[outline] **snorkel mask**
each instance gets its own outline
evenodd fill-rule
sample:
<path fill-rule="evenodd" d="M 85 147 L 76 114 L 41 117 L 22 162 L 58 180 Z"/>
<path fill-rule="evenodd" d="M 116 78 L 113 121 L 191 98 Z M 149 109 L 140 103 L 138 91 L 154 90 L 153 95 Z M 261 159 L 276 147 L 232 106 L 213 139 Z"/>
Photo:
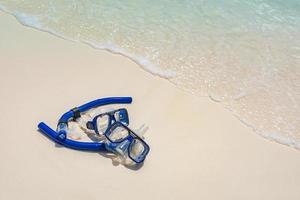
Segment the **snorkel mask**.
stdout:
<path fill-rule="evenodd" d="M 150 148 L 142 138 L 128 127 L 129 123 L 128 111 L 124 108 L 100 114 L 96 116 L 90 121 L 86 122 L 86 128 L 90 130 L 94 130 L 96 134 L 105 136 L 106 139 L 98 142 L 81 142 L 72 140 L 66 137 L 69 132 L 68 124 L 70 120 L 76 120 L 80 118 L 82 113 L 97 107 L 110 104 L 128 104 L 132 102 L 132 97 L 110 97 L 101 99 L 90 102 L 78 107 L 74 108 L 62 115 L 58 122 L 57 131 L 55 131 L 48 126 L 44 122 L 39 123 L 38 127 L 41 131 L 43 133 L 55 142 L 72 149 L 94 151 L 106 151 L 111 152 L 121 157 L 121 159 L 125 165 L 134 165 L 142 163 L 145 159 L 150 150 Z"/>
<path fill-rule="evenodd" d="M 136 163 L 142 163 L 146 157 L 146 156 L 151 148 L 144 142 L 144 140 L 140 137 L 134 132 L 122 123 L 120 122 L 116 122 L 105 132 L 105 136 L 110 141 L 106 143 L 106 148 L 109 149 L 114 152 L 118 153 L 122 158 L 122 159 L 125 163 L 126 164 L 130 164 L 130 160 L 132 161 Z M 129 161 L 128 158 L 130 159 Z"/>

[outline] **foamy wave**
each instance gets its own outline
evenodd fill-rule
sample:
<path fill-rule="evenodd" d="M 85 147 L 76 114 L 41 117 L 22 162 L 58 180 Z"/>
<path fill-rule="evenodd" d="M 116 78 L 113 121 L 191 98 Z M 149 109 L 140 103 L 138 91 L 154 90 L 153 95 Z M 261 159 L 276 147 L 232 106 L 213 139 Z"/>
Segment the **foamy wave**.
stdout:
<path fill-rule="evenodd" d="M 38 17 L 35 16 L 22 13 L 17 12 L 12 14 L 18 19 L 18 21 L 24 25 L 35 28 L 40 29 L 42 29 L 42 25 Z"/>
<path fill-rule="evenodd" d="M 174 71 L 170 70 L 163 70 L 153 64 L 148 60 L 144 58 L 140 57 L 137 56 L 128 52 L 116 45 L 113 44 L 99 45 L 95 43 L 97 42 L 83 41 L 82 42 L 87 44 L 97 49 L 107 50 L 113 53 L 122 55 L 129 58 L 136 63 L 141 66 L 141 67 L 154 75 L 160 76 L 160 77 L 168 79 L 173 78 L 177 75 L 176 74 Z"/>
<path fill-rule="evenodd" d="M 294 138 L 290 138 L 282 135 L 282 134 L 277 132 L 269 133 L 265 133 L 258 131 L 260 134 L 262 136 L 267 139 L 280 143 L 284 145 L 286 145 L 297 149 L 300 150 L 300 143 L 295 140 Z"/>
<path fill-rule="evenodd" d="M 260 130 L 259 128 L 252 124 L 251 124 L 241 116 L 231 109 L 227 107 L 227 109 L 231 111 L 236 118 L 242 122 L 240 123 L 242 123 L 252 129 L 258 134 L 264 138 L 268 140 L 276 142 L 287 146 L 292 147 L 298 150 L 300 150 L 300 141 L 296 141 L 298 140 L 295 138 L 290 137 L 286 136 L 281 133 L 275 132 L 268 132 Z"/>
<path fill-rule="evenodd" d="M 27 26 L 40 29 L 42 26 L 38 17 L 34 16 L 35 15 L 25 14 L 20 12 L 14 11 L 16 12 L 9 11 L 5 6 L 0 4 L 0 10 L 4 11 L 5 12 L 11 14 L 16 17 L 19 22 L 24 25 Z"/>
<path fill-rule="evenodd" d="M 148 60 L 142 57 L 140 57 L 130 53 L 116 45 L 112 44 L 100 45 L 96 43 L 98 42 L 93 42 L 82 40 L 77 40 L 66 36 L 62 34 L 58 33 L 54 30 L 47 28 L 45 28 L 39 18 L 33 15 L 31 15 L 19 12 L 9 12 L 5 7 L 0 5 L 0 10 L 2 10 L 16 17 L 19 22 L 24 25 L 30 27 L 38 29 L 42 31 L 50 33 L 61 38 L 69 40 L 75 42 L 81 42 L 87 44 L 92 47 L 98 49 L 110 51 L 112 53 L 119 54 L 129 58 L 130 59 L 152 74 L 155 75 L 168 79 L 172 78 L 176 76 L 175 72 L 171 70 L 163 70 L 158 67 L 152 63 Z"/>
<path fill-rule="evenodd" d="M 6 12 L 7 12 L 7 10 L 3 4 L 2 6 L 0 2 L 0 10 Z"/>
<path fill-rule="evenodd" d="M 15 1 L 3 0 L 0 9 L 12 14 L 23 24 L 55 35 L 62 38 L 78 42 L 82 42 L 98 49 L 104 49 L 116 54 L 120 54 L 129 58 L 151 73 L 167 79 L 179 87 L 196 95 L 207 96 L 213 100 L 224 104 L 242 121 L 264 137 L 299 149 L 300 143 L 300 69 L 300 35 L 300 2 L 292 0 L 287 0 L 284 5 L 279 2 L 265 1 L 236 1 L 224 0 L 221 5 L 209 0 L 176 1 L 169 0 L 158 2 L 142 1 L 138 4 L 126 0 L 113 3 L 98 1 L 83 2 L 75 0 L 71 2 L 64 0 L 57 2 L 42 0 Z"/>

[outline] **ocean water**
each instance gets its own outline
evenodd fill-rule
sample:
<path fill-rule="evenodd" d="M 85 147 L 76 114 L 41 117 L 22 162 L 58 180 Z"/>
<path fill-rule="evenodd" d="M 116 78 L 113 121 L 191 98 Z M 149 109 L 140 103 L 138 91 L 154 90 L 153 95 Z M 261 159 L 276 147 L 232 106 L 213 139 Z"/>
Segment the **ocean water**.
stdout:
<path fill-rule="evenodd" d="M 244 123 L 251 127 L 263 137 L 300 149 L 300 0 L 254 0 L 250 1 L 238 0 L 157 0 L 148 1 L 144 0 L 82 0 L 0 0 L 0 9 L 13 15 L 23 24 L 70 40 L 83 42 L 99 49 L 104 49 L 127 56 L 136 62 L 147 71 L 166 79 L 183 89 L 199 96 L 208 96 L 213 100 L 221 103 Z"/>

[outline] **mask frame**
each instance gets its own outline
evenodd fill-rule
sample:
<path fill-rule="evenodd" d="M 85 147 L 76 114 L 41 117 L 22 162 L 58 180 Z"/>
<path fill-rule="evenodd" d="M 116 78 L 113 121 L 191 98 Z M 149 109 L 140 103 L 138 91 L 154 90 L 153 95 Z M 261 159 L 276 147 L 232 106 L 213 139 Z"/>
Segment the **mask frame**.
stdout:
<path fill-rule="evenodd" d="M 112 124 L 116 122 L 120 122 L 126 125 L 127 127 L 129 124 L 129 117 L 128 112 L 125 108 L 121 108 L 116 110 L 115 110 L 99 114 L 100 115 L 95 116 L 92 120 L 93 121 L 88 121 L 86 124 L 87 129 L 94 130 L 96 134 L 100 135 L 97 124 L 97 120 L 101 117 L 106 116 L 108 116 L 108 123 L 107 127 L 105 131 L 103 131 L 103 134 L 110 128 Z M 118 111 L 119 113 L 119 120 L 116 119 L 115 115 Z"/>

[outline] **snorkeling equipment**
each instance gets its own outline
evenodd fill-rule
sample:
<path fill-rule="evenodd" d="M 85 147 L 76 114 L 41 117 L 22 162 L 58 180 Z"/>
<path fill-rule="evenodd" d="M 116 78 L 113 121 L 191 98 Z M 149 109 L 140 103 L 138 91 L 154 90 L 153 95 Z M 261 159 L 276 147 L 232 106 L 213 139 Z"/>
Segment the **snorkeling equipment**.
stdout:
<path fill-rule="evenodd" d="M 101 128 L 107 140 L 96 142 L 81 142 L 72 140 L 67 138 L 68 131 L 68 124 L 69 120 L 75 120 L 81 117 L 81 114 L 93 108 L 110 104 L 129 104 L 133 101 L 131 97 L 109 97 L 107 98 L 98 99 L 78 107 L 74 108 L 62 115 L 58 122 L 57 131 L 55 131 L 43 122 L 39 123 L 38 127 L 41 131 L 43 133 L 55 142 L 72 149 L 94 151 L 108 151 L 119 155 L 126 159 L 128 158 L 136 164 L 142 163 L 145 159 L 150 150 L 150 148 L 142 138 L 140 137 L 129 128 L 127 126 L 129 123 L 128 111 L 124 108 L 98 115 L 94 118 L 92 122 L 87 123 L 90 129 L 94 129 L 98 135 Z M 103 123 L 96 122 L 101 121 L 107 122 L 107 126 L 102 127 Z"/>

